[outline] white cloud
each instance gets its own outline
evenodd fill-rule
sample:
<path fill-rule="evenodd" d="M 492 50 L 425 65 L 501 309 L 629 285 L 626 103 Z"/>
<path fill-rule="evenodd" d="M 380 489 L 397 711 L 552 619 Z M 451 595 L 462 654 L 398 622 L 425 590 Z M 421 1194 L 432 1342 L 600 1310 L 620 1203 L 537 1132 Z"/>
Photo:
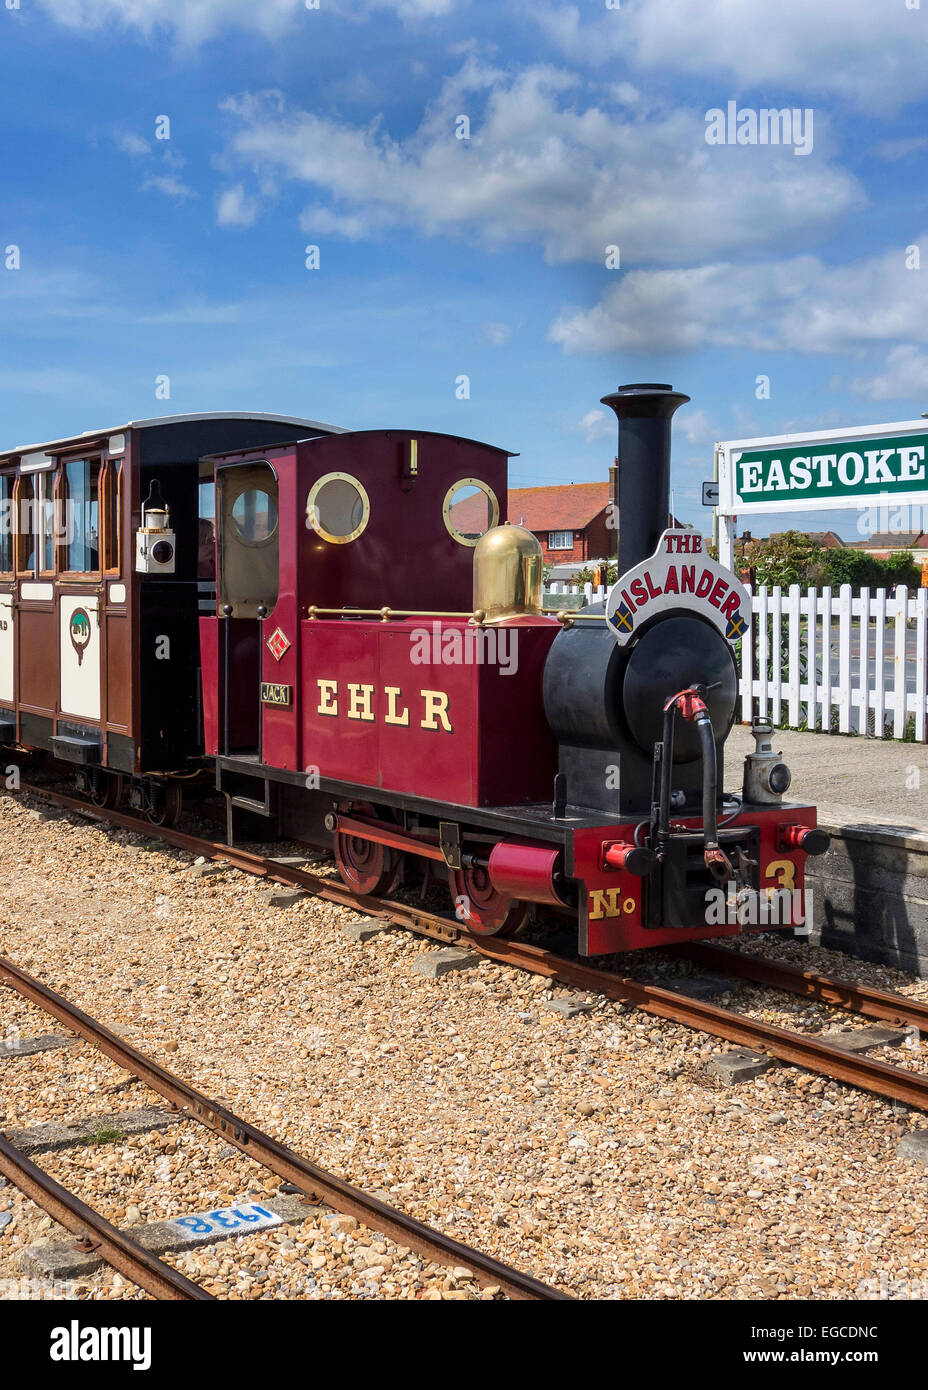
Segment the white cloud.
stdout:
<path fill-rule="evenodd" d="M 580 420 L 578 427 L 587 442 L 592 443 L 608 436 L 612 436 L 615 430 L 615 423 L 614 416 L 608 415 L 605 410 L 595 408 L 588 411 Z"/>
<path fill-rule="evenodd" d="M 325 196 L 333 217 L 359 219 L 344 225 L 346 235 L 374 234 L 398 226 L 413 227 L 429 235 L 457 233 L 493 246 L 540 244 L 549 263 L 586 259 L 604 266 L 606 246 L 619 244 L 623 263 L 691 263 L 737 250 L 785 246 L 820 234 L 866 201 L 858 181 L 820 155 L 800 160 L 784 147 L 707 147 L 703 110 L 662 110 L 644 116 L 619 104 L 582 104 L 574 75 L 549 67 L 533 67 L 513 76 L 470 59 L 443 87 L 416 131 L 401 140 L 393 138 L 378 121 L 358 127 L 300 110 L 282 110 L 279 94 L 249 95 L 223 104 L 240 122 L 231 153 L 254 171 L 306 183 Z M 472 139 L 454 137 L 456 117 L 470 113 Z"/>
<path fill-rule="evenodd" d="M 805 353 L 839 353 L 853 351 L 875 342 L 928 341 L 928 277 L 921 271 L 906 269 L 904 248 L 894 249 L 844 266 L 828 267 L 816 256 L 802 256 L 753 265 L 718 262 L 690 269 L 629 272 L 602 295 L 595 307 L 563 309 L 549 329 L 549 337 L 571 353 L 679 351 L 713 347 L 792 350 Z"/>
<path fill-rule="evenodd" d="M 882 141 L 875 147 L 874 152 L 877 156 L 892 162 L 909 158 L 913 155 L 922 153 L 928 149 L 928 137 L 920 137 L 902 138 Z"/>
<path fill-rule="evenodd" d="M 928 355 L 911 344 L 902 344 L 892 349 L 887 357 L 883 372 L 872 378 L 857 378 L 852 383 L 852 390 L 873 400 L 891 400 L 921 397 L 928 410 Z"/>
<path fill-rule="evenodd" d="M 719 439 L 719 432 L 702 408 L 682 412 L 679 418 L 679 427 L 687 442 L 695 447 Z"/>
<path fill-rule="evenodd" d="M 259 210 L 256 201 L 246 196 L 243 184 L 240 183 L 226 190 L 219 197 L 217 208 L 217 224 L 222 226 L 250 227 L 256 222 Z"/>
<path fill-rule="evenodd" d="M 805 93 L 812 100 L 838 96 L 842 102 L 865 110 L 888 111 L 928 94 L 928 9 L 908 9 L 904 0 L 880 4 L 869 0 L 714 0 L 622 0 L 621 8 L 589 7 L 582 14 L 576 5 L 531 6 L 530 11 L 562 53 L 574 62 L 600 66 L 622 59 L 638 70 L 661 74 L 680 72 L 727 81 L 733 88 L 725 98 L 761 86 L 770 104 L 785 104 L 777 94 Z"/>
<path fill-rule="evenodd" d="M 495 346 L 504 346 L 511 340 L 512 330 L 508 324 L 498 322 L 488 321 L 483 324 L 483 332 L 487 339 Z"/>
<path fill-rule="evenodd" d="M 153 175 L 146 178 L 141 185 L 142 191 L 151 190 L 157 191 L 168 197 L 181 201 L 199 196 L 196 191 L 172 175 L 162 176 Z"/>
<path fill-rule="evenodd" d="M 80 30 L 96 30 L 117 24 L 136 29 L 147 36 L 160 29 L 173 30 L 185 43 L 196 44 L 230 27 L 256 30 L 270 39 L 279 38 L 301 21 L 311 25 L 317 18 L 302 0 L 38 0 L 42 7 L 64 26 Z M 444 15 L 450 11 L 454 0 L 364 0 L 360 6 L 352 0 L 320 0 L 324 7 L 353 17 L 379 11 L 392 11 L 400 20 L 412 23 Z"/>
<path fill-rule="evenodd" d="M 126 133 L 119 137 L 118 144 L 120 149 L 133 156 L 142 156 L 151 153 L 151 147 L 148 141 L 133 133 Z"/>
<path fill-rule="evenodd" d="M 363 217 L 353 214 L 336 214 L 330 209 L 319 204 L 315 204 L 306 208 L 300 216 L 300 228 L 309 235 L 321 236 L 336 236 L 352 241 L 359 241 L 372 234 L 373 229 Z"/>

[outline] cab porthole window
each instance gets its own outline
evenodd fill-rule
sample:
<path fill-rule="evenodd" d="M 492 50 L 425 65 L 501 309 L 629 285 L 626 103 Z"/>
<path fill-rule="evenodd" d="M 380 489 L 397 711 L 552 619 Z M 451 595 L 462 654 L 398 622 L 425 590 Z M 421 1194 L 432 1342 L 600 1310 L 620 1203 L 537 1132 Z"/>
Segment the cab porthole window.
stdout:
<path fill-rule="evenodd" d="M 484 482 L 475 478 L 466 478 L 458 481 L 447 490 L 443 506 L 443 519 L 448 532 L 459 544 L 474 547 L 482 536 L 499 522 L 499 503 L 492 489 Z"/>
<path fill-rule="evenodd" d="M 249 545 L 256 545 L 272 539 L 276 532 L 278 522 L 277 505 L 275 499 L 261 487 L 247 487 L 236 496 L 231 508 L 231 519 L 240 540 Z"/>
<path fill-rule="evenodd" d="M 355 540 L 367 526 L 370 514 L 370 501 L 366 490 L 359 480 L 344 472 L 333 472 L 319 478 L 310 490 L 306 507 L 306 525 L 329 543 L 342 544 Z"/>

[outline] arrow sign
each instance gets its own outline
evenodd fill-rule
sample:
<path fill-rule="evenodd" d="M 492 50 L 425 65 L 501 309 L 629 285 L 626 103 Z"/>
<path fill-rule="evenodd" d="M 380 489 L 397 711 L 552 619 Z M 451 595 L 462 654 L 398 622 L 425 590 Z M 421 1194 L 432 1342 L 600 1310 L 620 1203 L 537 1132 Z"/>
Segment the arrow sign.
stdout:
<path fill-rule="evenodd" d="M 719 482 L 702 482 L 702 505 L 707 506 L 717 506 L 719 502 Z"/>

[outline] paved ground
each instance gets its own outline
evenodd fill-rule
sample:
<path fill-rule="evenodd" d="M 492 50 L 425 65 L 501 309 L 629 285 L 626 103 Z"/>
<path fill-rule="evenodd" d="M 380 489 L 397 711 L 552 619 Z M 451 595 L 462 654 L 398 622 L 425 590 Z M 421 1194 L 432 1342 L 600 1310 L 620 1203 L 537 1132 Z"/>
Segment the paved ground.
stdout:
<path fill-rule="evenodd" d="M 928 836 L 928 745 L 836 735 L 780 731 L 774 735 L 774 749 L 781 751 L 794 776 L 789 796 L 791 800 L 808 800 L 818 806 L 820 823 L 905 826 Z M 732 789 L 741 778 L 741 758 L 754 747 L 748 726 L 736 725 L 726 746 L 726 787 Z"/>

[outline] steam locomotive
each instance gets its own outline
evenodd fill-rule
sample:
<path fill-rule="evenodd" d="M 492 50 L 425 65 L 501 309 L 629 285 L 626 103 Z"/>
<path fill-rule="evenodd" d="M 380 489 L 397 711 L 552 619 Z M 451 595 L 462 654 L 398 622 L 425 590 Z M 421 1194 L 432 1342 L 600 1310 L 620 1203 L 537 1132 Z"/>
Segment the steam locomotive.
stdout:
<path fill-rule="evenodd" d="M 668 525 L 671 416 L 689 398 L 664 384 L 624 386 L 602 400 L 618 415 L 618 579 L 605 601 L 571 613 L 543 609 L 543 551 L 533 534 L 506 521 L 508 452 L 476 441 L 431 432 L 347 430 L 293 417 L 218 414 L 148 420 L 0 454 L 0 504 L 15 521 L 0 540 L 0 742 L 74 764 L 79 786 L 100 805 L 125 797 L 154 821 L 171 821 L 206 778 L 225 799 L 228 842 L 245 827 L 333 849 L 341 878 L 360 894 L 383 894 L 416 875 L 444 887 L 457 918 L 475 933 L 512 934 L 539 903 L 576 921 L 579 951 L 588 956 L 744 931 L 743 920 L 707 912 L 709 899 L 800 893 L 805 858 L 828 847 L 813 807 L 783 802 L 790 776 L 759 726 L 738 797 L 723 795 L 723 750 L 737 708 L 735 645 L 744 633 L 749 595 L 687 529 Z"/>

